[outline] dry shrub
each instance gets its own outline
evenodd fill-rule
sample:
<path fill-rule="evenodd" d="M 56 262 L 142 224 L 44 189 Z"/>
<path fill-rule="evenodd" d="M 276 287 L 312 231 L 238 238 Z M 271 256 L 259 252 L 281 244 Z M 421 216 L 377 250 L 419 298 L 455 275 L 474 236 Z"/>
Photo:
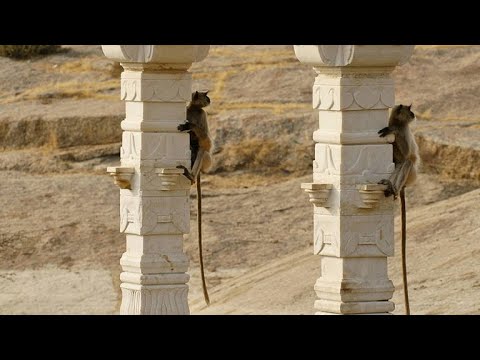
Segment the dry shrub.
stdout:
<path fill-rule="evenodd" d="M 274 170 L 278 167 L 281 167 L 288 150 L 286 147 L 273 140 L 253 138 L 239 142 L 225 145 L 217 157 L 218 161 L 215 171 L 231 171 L 243 169 L 251 169 Z"/>
<path fill-rule="evenodd" d="M 17 59 L 29 59 L 34 57 L 43 56 L 60 52 L 64 51 L 60 45 L 0 45 L 0 56 L 12 58 Z"/>

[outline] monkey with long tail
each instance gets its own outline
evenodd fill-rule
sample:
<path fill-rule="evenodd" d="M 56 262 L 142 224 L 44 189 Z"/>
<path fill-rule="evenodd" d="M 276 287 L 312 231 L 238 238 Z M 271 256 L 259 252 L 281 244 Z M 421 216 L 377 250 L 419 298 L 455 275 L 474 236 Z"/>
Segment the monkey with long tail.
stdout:
<path fill-rule="evenodd" d="M 212 147 L 212 142 L 208 127 L 207 119 L 207 115 L 203 108 L 207 107 L 211 102 L 209 97 L 207 96 L 208 92 L 199 92 L 197 91 L 192 94 L 192 99 L 187 108 L 187 122 L 178 126 L 178 130 L 184 132 L 189 132 L 190 136 L 191 164 L 191 171 L 182 166 L 178 166 L 184 169 L 184 175 L 191 180 L 192 184 L 196 183 L 197 195 L 197 220 L 200 268 L 202 281 L 203 295 L 208 306 L 210 301 L 206 284 L 203 259 L 202 232 L 202 209 L 201 211 L 202 201 L 200 171 L 206 172 L 212 165 L 211 151 Z"/>
<path fill-rule="evenodd" d="M 404 294 L 406 314 L 410 316 L 410 308 L 408 292 L 406 257 L 406 212 L 405 187 L 412 185 L 416 179 L 420 157 L 418 147 L 414 137 L 408 125 L 415 120 L 415 115 L 411 110 L 411 106 L 400 105 L 393 107 L 389 120 L 389 126 L 382 129 L 378 132 L 381 138 L 394 133 L 395 139 L 393 146 L 393 160 L 395 164 L 395 169 L 389 179 L 383 179 L 378 183 L 388 185 L 384 193 L 386 197 L 393 196 L 394 200 L 400 195 L 401 205 L 402 235 L 402 241 L 401 245 L 402 253 L 402 267 Z"/>

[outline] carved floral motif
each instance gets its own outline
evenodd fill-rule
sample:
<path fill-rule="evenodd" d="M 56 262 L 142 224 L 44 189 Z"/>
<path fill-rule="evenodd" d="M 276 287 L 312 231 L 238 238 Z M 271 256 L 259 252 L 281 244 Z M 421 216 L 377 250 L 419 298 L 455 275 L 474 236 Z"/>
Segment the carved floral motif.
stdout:
<path fill-rule="evenodd" d="M 394 167 L 394 163 L 387 159 L 389 152 L 384 153 L 379 151 L 383 145 L 357 145 L 346 148 L 340 146 L 342 145 L 316 144 L 316 157 L 314 163 L 314 171 L 317 173 L 322 173 L 326 175 L 353 175 L 382 173 L 389 173 L 393 171 Z M 384 147 L 384 152 L 389 148 Z"/>
<path fill-rule="evenodd" d="M 146 286 L 139 289 L 131 289 L 122 285 L 122 301 L 120 314 L 139 315 L 168 315 L 172 314 L 183 315 L 188 315 L 189 311 L 187 298 L 188 294 L 188 289 L 187 285 L 174 287 L 166 285 L 162 287 L 150 287 Z"/>
<path fill-rule="evenodd" d="M 338 110 L 379 109 L 390 108 L 394 106 L 394 89 L 392 85 L 379 86 L 366 85 L 360 86 L 334 86 L 330 85 L 316 84 L 313 88 L 313 108 L 321 110 Z"/>
<path fill-rule="evenodd" d="M 125 101 L 145 101 L 168 102 L 185 102 L 190 101 L 191 95 L 191 79 L 152 80 L 130 79 L 126 78 L 121 80 L 121 99 Z"/>

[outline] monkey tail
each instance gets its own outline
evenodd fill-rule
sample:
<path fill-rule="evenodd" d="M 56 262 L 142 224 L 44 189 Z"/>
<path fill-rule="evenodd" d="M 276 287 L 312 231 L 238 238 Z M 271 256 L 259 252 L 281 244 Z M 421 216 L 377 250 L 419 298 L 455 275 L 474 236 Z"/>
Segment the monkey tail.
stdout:
<path fill-rule="evenodd" d="M 405 187 L 403 187 L 400 192 L 401 204 L 401 210 L 402 232 L 401 253 L 402 259 L 402 272 L 403 278 L 404 298 L 406 311 L 406 315 L 410 315 L 410 310 L 408 290 L 407 272 L 406 257 L 406 208 L 405 191 Z"/>
<path fill-rule="evenodd" d="M 210 301 L 207 288 L 204 271 L 203 255 L 202 240 L 202 212 L 201 208 L 202 198 L 201 192 L 200 175 L 199 171 L 197 178 L 197 219 L 198 235 L 199 251 L 200 267 L 202 283 L 202 287 L 205 301 L 207 305 L 210 305 Z"/>

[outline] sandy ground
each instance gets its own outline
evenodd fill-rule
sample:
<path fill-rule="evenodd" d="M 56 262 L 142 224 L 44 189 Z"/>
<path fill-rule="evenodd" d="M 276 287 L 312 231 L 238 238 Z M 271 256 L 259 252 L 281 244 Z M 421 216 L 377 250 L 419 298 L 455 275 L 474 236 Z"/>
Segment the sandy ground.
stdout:
<path fill-rule="evenodd" d="M 96 315 L 113 314 L 117 312 L 117 294 L 112 282 L 112 277 L 110 271 L 93 270 L 82 268 L 75 270 L 67 270 L 48 265 L 43 268 L 35 270 L 13 271 L 0 271 L 0 314 L 46 314 L 59 315 L 63 314 Z"/>
<path fill-rule="evenodd" d="M 419 206 L 409 212 L 407 258 L 409 269 L 409 295 L 412 314 L 480 314 L 480 275 L 477 270 L 480 262 L 480 245 L 478 241 L 480 234 L 478 215 L 480 208 L 480 189 L 429 205 Z M 313 304 L 316 297 L 312 287 L 319 275 L 320 263 L 319 258 L 308 249 L 291 254 L 257 268 L 244 275 L 226 282 L 212 291 L 210 307 L 206 307 L 201 296 L 191 301 L 192 314 L 314 314 Z M 396 288 L 393 299 L 396 306 L 394 314 L 404 314 L 404 305 L 400 253 L 400 234 L 396 231 L 396 256 L 389 259 L 389 274 Z M 401 227 L 396 217 L 396 228 Z"/>
<path fill-rule="evenodd" d="M 104 168 L 118 163 L 120 123 L 124 115 L 124 108 L 118 96 L 119 82 L 110 62 L 102 57 L 98 46 L 73 46 L 71 52 L 24 62 L 0 58 L 0 205 L 0 314 L 118 314 L 120 302 L 119 259 L 125 248 L 124 236 L 118 232 L 119 193 Z M 193 313 L 308 314 L 313 313 L 313 284 L 318 276 L 319 258 L 312 255 L 312 208 L 298 184 L 311 180 L 312 136 L 317 121 L 311 112 L 311 88 L 314 78 L 313 70 L 295 60 L 291 45 L 279 46 L 213 46 L 207 60 L 192 67 L 195 89 L 211 89 L 212 105 L 209 109 L 211 127 L 215 140 L 215 172 L 204 176 L 204 228 L 206 273 L 213 304 L 204 308 L 199 277 L 195 225 L 192 221 L 192 233 L 185 237 L 185 250 L 191 259 L 189 299 Z M 409 266 L 412 313 L 478 314 L 480 310 L 480 249 L 478 245 L 480 159 L 478 105 L 479 78 L 475 76 L 479 69 L 480 47 L 431 47 L 419 46 L 408 64 L 394 71 L 398 102 L 412 103 L 420 120 L 416 126 L 424 157 L 423 172 L 416 187 L 408 193 L 409 219 Z M 399 251 L 389 264 L 391 277 L 397 288 L 394 298 L 397 315 L 403 312 Z M 192 201 L 192 219 L 197 211 Z"/>
<path fill-rule="evenodd" d="M 75 174 L 50 176 L 8 172 L 0 172 L 0 182 L 8 189 L 19 189 L 2 195 L 2 211 L 11 215 L 0 219 L 1 237 L 0 313 L 93 313 L 108 314 L 118 312 L 120 298 L 118 277 L 120 272 L 119 259 L 124 249 L 123 235 L 118 233 L 118 193 L 108 176 Z M 211 176 L 205 176 L 204 227 L 206 272 L 213 303 L 210 308 L 204 310 L 199 277 L 195 227 L 192 221 L 192 232 L 185 240 L 185 248 L 191 259 L 190 301 L 193 313 L 286 313 L 307 314 L 313 311 L 313 285 L 317 277 L 319 262 L 311 253 L 312 231 L 311 207 L 298 185 L 309 180 L 308 176 L 262 186 L 226 187 L 218 189 Z M 418 186 L 409 193 L 409 260 L 412 297 L 412 308 L 424 313 L 478 313 L 480 275 L 474 270 L 480 259 L 480 249 L 477 242 L 479 225 L 478 216 L 479 192 L 471 182 L 458 182 L 432 175 L 422 175 Z M 398 255 L 391 261 L 390 276 L 399 288 L 394 298 L 401 313 L 402 305 Z M 88 198 L 84 195 L 92 188 L 96 188 L 97 196 Z M 192 200 L 192 219 L 196 209 Z"/>

